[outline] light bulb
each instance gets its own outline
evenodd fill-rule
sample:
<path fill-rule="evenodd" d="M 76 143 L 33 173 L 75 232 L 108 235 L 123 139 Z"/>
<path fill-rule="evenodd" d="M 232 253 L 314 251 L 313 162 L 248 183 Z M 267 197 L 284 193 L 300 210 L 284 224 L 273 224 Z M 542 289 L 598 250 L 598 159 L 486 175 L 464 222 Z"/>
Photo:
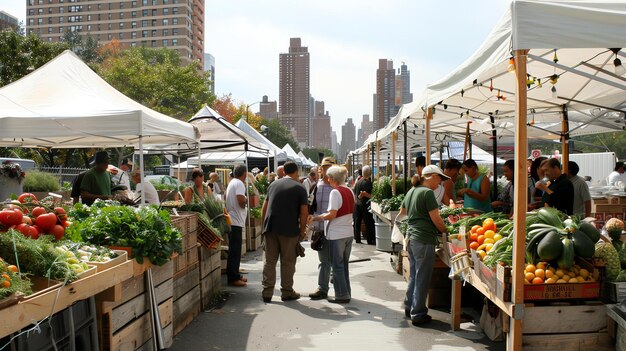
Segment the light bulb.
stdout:
<path fill-rule="evenodd" d="M 559 76 L 556 74 L 552 74 L 554 75 L 550 76 L 550 83 L 554 85 L 555 84 L 558 82 Z"/>
<path fill-rule="evenodd" d="M 614 62 L 615 68 L 615 74 L 619 76 L 621 76 L 625 74 L 626 73 L 626 69 L 622 64 L 620 59 L 619 58 L 615 58 Z"/>
<path fill-rule="evenodd" d="M 515 60 L 512 56 L 509 60 L 509 64 L 507 70 L 512 73 L 515 73 Z"/>
<path fill-rule="evenodd" d="M 551 90 L 552 94 L 552 98 L 555 99 L 558 97 L 556 87 L 554 86 L 552 86 Z"/>
<path fill-rule="evenodd" d="M 541 79 L 537 79 L 537 88 L 542 88 L 542 86 Z"/>
<path fill-rule="evenodd" d="M 489 86 L 490 91 L 493 91 L 493 84 L 491 79 L 490 82 L 490 88 Z"/>

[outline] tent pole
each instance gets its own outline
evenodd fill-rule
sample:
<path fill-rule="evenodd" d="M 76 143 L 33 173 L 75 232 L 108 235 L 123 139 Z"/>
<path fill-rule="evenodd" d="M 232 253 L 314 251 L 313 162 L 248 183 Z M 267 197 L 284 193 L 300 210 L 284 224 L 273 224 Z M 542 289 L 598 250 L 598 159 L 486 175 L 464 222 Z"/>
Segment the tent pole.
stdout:
<path fill-rule="evenodd" d="M 469 129 L 470 123 L 468 120 L 466 130 L 464 147 L 463 160 L 464 162 L 468 157 L 468 153 L 469 135 Z M 471 159 L 471 156 L 470 157 Z"/>
<path fill-rule="evenodd" d="M 528 153 L 527 124 L 527 91 L 526 82 L 528 50 L 515 50 L 515 71 L 517 80 L 516 99 L 516 110 L 515 157 L 514 177 L 515 181 L 514 201 L 514 235 L 512 273 L 512 301 L 513 305 L 510 321 L 510 331 L 507 335 L 507 350 L 517 351 L 522 349 L 522 336 L 524 304 L 524 291 L 523 274 L 524 268 L 526 230 L 527 192 L 528 180 L 526 166 L 526 160 Z"/>
<path fill-rule="evenodd" d="M 372 172 L 372 179 L 374 179 L 378 170 L 377 169 L 375 166 L 375 160 L 374 145 L 371 145 L 370 150 L 371 160 Z"/>
<path fill-rule="evenodd" d="M 380 148 L 381 144 L 377 136 L 376 141 L 376 168 L 378 169 L 380 165 Z M 379 181 L 380 177 L 380 170 L 378 170 L 377 173 L 377 178 Z"/>
<path fill-rule="evenodd" d="M 396 173 L 395 169 L 396 155 L 395 149 L 396 139 L 396 132 L 394 131 L 391 138 L 392 142 L 392 160 L 391 164 L 392 170 L 391 168 L 392 182 L 392 193 L 395 197 L 396 193 Z"/>
<path fill-rule="evenodd" d="M 443 170 L 443 164 L 444 166 L 443 159 L 443 142 L 442 142 L 439 148 L 439 165 L 442 170 Z"/>
<path fill-rule="evenodd" d="M 567 175 L 568 171 L 569 151 L 569 119 L 567 105 L 563 104 L 562 107 L 562 130 L 561 134 L 562 154 L 562 169 L 563 173 Z"/>
<path fill-rule="evenodd" d="M 405 194 L 408 190 L 408 180 L 409 164 L 408 166 L 409 158 L 408 154 L 407 129 L 407 123 L 406 119 L 403 123 L 404 130 L 404 134 L 403 138 L 404 144 L 403 166 L 404 184 L 404 188 Z"/>
<path fill-rule="evenodd" d="M 144 164 L 144 154 L 143 141 L 143 137 L 141 134 L 139 137 L 139 143 L 140 153 L 139 157 L 140 163 L 140 183 L 144 182 L 145 177 Z M 145 194 L 146 190 L 144 189 L 143 188 L 143 193 L 141 197 L 141 206 L 145 205 Z M 141 132 L 143 135 L 143 123 L 141 123 Z"/>
<path fill-rule="evenodd" d="M 431 120 L 433 117 L 432 110 L 433 112 L 432 108 L 428 108 L 427 110 L 426 121 L 426 146 L 425 159 L 426 165 L 430 165 L 431 164 L 431 160 L 430 149 L 431 151 L 430 128 Z"/>
<path fill-rule="evenodd" d="M 497 168 L 497 154 L 496 156 L 497 148 L 497 132 L 495 126 L 495 118 L 490 112 L 490 119 L 492 127 L 492 144 L 493 152 L 492 150 L 493 158 L 493 171 L 494 183 L 492 199 L 494 201 L 498 199 L 497 178 L 498 171 Z"/>
<path fill-rule="evenodd" d="M 246 219 L 247 228 L 243 232 L 246 237 L 242 237 L 242 245 L 247 243 L 247 235 L 249 235 L 248 230 L 251 226 L 250 209 L 250 199 L 249 188 L 247 172 L 248 172 L 248 142 L 246 141 L 244 145 L 245 152 L 244 154 L 244 158 L 246 170 L 246 177 L 245 181 L 246 193 L 247 194 L 246 199 L 247 204 L 246 209 L 247 216 Z"/>

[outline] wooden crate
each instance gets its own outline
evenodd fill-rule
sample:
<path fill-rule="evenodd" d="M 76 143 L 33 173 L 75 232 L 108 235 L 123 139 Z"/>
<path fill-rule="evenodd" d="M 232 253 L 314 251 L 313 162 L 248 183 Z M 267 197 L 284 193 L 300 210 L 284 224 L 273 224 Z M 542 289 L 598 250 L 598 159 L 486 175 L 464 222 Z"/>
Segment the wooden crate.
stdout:
<path fill-rule="evenodd" d="M 200 279 L 204 278 L 212 272 L 221 268 L 221 259 L 220 250 L 216 249 L 209 250 L 201 246 L 198 248 L 200 260 Z"/>
<path fill-rule="evenodd" d="M 605 304 L 598 303 L 594 304 L 553 306 L 541 306 L 525 305 L 524 310 L 524 315 L 522 344 L 523 350 L 601 350 L 611 346 L 609 335 L 607 331 L 607 313 Z"/>
<path fill-rule="evenodd" d="M 183 249 L 183 252 L 177 256 L 173 258 L 173 270 L 174 274 L 183 271 L 187 268 L 188 265 L 187 260 L 187 251 Z"/>
<path fill-rule="evenodd" d="M 172 215 L 173 216 L 170 216 L 171 225 L 179 230 L 183 236 L 187 234 L 189 229 L 188 224 L 188 215 L 180 215 L 176 216 Z"/>
<path fill-rule="evenodd" d="M 182 211 L 178 214 L 186 216 L 187 220 L 188 232 L 193 232 L 197 231 L 198 227 L 198 215 L 196 212 Z"/>
<path fill-rule="evenodd" d="M 194 246 L 187 249 L 186 251 L 186 255 L 187 265 L 188 267 L 192 266 L 199 261 L 199 253 L 197 244 L 194 245 Z"/>
<path fill-rule="evenodd" d="M 201 307 L 200 286 L 198 284 L 184 295 L 174 302 L 173 316 L 174 334 L 175 335 L 179 334 L 186 326 L 190 324 L 193 320 L 201 312 Z"/>
<path fill-rule="evenodd" d="M 219 267 L 217 268 L 201 279 L 200 282 L 201 304 L 202 310 L 204 310 L 210 305 L 212 297 L 221 290 L 221 271 Z"/>
<path fill-rule="evenodd" d="M 189 291 L 199 284 L 200 275 L 199 272 L 199 264 L 197 263 L 192 266 L 188 267 L 185 271 L 178 273 L 174 276 L 173 283 L 173 296 L 175 301 L 179 299 Z"/>

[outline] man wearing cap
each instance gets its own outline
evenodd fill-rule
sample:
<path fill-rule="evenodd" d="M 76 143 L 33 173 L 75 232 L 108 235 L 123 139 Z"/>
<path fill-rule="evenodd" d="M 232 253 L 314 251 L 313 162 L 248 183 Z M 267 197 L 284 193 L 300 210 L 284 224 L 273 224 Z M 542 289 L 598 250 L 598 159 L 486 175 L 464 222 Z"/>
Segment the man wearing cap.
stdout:
<path fill-rule="evenodd" d="M 406 235 L 408 240 L 407 248 L 410 264 L 410 273 L 408 287 L 404 301 L 406 317 L 411 318 L 413 326 L 417 326 L 431 321 L 426 304 L 426 299 L 428 292 L 435 260 L 435 249 L 440 237 L 445 238 L 441 233 L 446 233 L 446 227 L 439 214 L 439 206 L 435 197 L 433 190 L 438 188 L 442 181 L 449 178 L 436 165 L 429 165 L 423 168 L 421 176 L 421 185 L 410 189 L 406 195 L 401 208 L 400 215 L 406 214 L 408 219 L 408 227 Z"/>
<path fill-rule="evenodd" d="M 120 171 L 112 177 L 113 185 L 121 185 L 126 187 L 126 190 L 131 190 L 130 179 L 130 171 L 131 173 L 133 163 L 127 158 L 125 158 L 120 166 Z"/>
<path fill-rule="evenodd" d="M 112 198 L 111 194 L 111 178 L 110 174 L 107 170 L 109 162 L 109 157 L 107 151 L 98 151 L 95 155 L 95 166 L 85 173 L 81 182 L 80 181 L 81 197 L 84 204 L 91 205 L 97 199 L 107 200 Z"/>
<path fill-rule="evenodd" d="M 320 172 L 319 176 L 319 180 L 316 187 L 314 199 L 315 203 L 312 207 L 314 209 L 313 214 L 318 215 L 325 213 L 328 207 L 330 197 L 330 193 L 333 189 L 330 184 L 326 173 L 330 167 L 336 164 L 335 158 L 330 157 L 324 157 L 319 168 Z M 318 300 L 327 298 L 329 288 L 331 265 L 329 245 L 327 244 L 318 251 L 318 257 L 320 262 L 318 266 L 318 287 L 315 292 L 308 294 L 312 300 Z M 324 220 L 313 222 L 314 230 L 324 233 L 325 229 Z"/>

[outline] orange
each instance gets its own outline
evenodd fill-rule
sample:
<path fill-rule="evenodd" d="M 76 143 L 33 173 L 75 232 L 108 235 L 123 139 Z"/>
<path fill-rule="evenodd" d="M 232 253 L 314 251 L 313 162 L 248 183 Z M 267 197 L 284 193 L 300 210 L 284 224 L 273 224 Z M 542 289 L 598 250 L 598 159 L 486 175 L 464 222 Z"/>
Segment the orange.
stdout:
<path fill-rule="evenodd" d="M 471 228 L 470 232 L 473 234 L 476 233 L 477 229 L 480 228 L 480 225 L 475 225 Z"/>
<path fill-rule="evenodd" d="M 545 273 L 545 277 L 548 278 L 552 278 L 556 275 L 555 274 L 554 272 L 550 270 L 546 270 Z"/>
<path fill-rule="evenodd" d="M 538 268 L 537 268 L 534 273 L 536 277 L 543 278 L 541 279 L 545 278 L 546 275 L 544 269 Z"/>
<path fill-rule="evenodd" d="M 543 284 L 543 279 L 539 277 L 536 277 L 532 280 L 532 284 Z"/>
<path fill-rule="evenodd" d="M 11 284 L 10 282 L 5 280 L 4 282 L 3 280 L 0 286 L 0 287 L 4 288 L 8 288 L 12 285 Z"/>
<path fill-rule="evenodd" d="M 7 269 L 10 271 L 14 272 L 18 272 L 18 270 L 17 266 L 13 265 L 9 265 L 8 267 L 7 265 Z"/>
<path fill-rule="evenodd" d="M 547 263 L 545 262 L 539 262 L 536 264 L 536 268 L 540 268 L 544 270 L 546 270 L 547 266 Z"/>
<path fill-rule="evenodd" d="M 482 228 L 483 226 L 484 230 L 491 230 L 495 232 L 496 230 L 496 226 L 493 219 L 489 218 L 485 219 L 483 222 Z"/>
<path fill-rule="evenodd" d="M 534 272 L 537 268 L 532 264 L 528 264 L 525 269 L 526 272 L 529 272 L 534 273 Z"/>
<path fill-rule="evenodd" d="M 481 244 L 484 242 L 485 238 L 485 236 L 483 235 L 479 235 L 477 239 L 477 241 L 480 245 Z"/>
<path fill-rule="evenodd" d="M 481 227 L 482 228 L 478 228 L 476 232 L 479 236 L 484 234 L 485 230 L 485 229 Z"/>
<path fill-rule="evenodd" d="M 474 241 L 473 240 L 470 244 L 469 248 L 475 250 L 481 245 L 478 242 Z"/>
<path fill-rule="evenodd" d="M 494 237 L 496 233 L 492 230 L 486 230 L 484 233 L 485 237 L 488 238 L 494 238 Z"/>
<path fill-rule="evenodd" d="M 477 233 L 472 232 L 470 235 L 470 240 L 473 241 L 477 241 L 478 235 Z"/>
<path fill-rule="evenodd" d="M 525 274 L 525 279 L 530 282 L 532 282 L 532 281 L 535 277 L 534 273 L 528 272 L 526 273 Z"/>
<path fill-rule="evenodd" d="M 7 274 L 3 274 L 0 276 L 6 280 L 10 281 L 11 279 L 9 275 Z"/>

